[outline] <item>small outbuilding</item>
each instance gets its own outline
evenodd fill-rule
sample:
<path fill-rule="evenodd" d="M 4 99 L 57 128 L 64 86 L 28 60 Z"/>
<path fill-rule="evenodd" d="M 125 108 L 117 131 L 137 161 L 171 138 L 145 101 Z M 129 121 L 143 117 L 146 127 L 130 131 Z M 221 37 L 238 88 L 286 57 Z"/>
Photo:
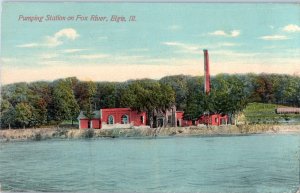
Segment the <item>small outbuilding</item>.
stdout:
<path fill-rule="evenodd" d="M 290 107 L 283 107 L 275 109 L 275 112 L 278 114 L 300 114 L 300 108 Z"/>
<path fill-rule="evenodd" d="M 212 114 L 210 115 L 203 115 L 199 118 L 198 123 L 201 124 L 210 125 L 214 126 L 227 125 L 228 123 L 228 115 L 218 114 Z"/>
<path fill-rule="evenodd" d="M 228 115 L 218 114 L 205 115 L 201 115 L 198 119 L 192 120 L 188 120 L 184 119 L 184 112 L 182 111 L 177 111 L 176 114 L 177 122 L 177 126 L 182 127 L 196 125 L 202 124 L 207 125 L 218 126 L 223 125 L 227 125 L 228 123 Z"/>
<path fill-rule="evenodd" d="M 100 111 L 93 111 L 93 115 L 92 119 L 90 119 L 86 116 L 84 111 L 81 111 L 77 119 L 78 119 L 79 123 L 79 128 L 81 129 L 85 129 L 90 128 L 99 129 L 101 128 Z"/>

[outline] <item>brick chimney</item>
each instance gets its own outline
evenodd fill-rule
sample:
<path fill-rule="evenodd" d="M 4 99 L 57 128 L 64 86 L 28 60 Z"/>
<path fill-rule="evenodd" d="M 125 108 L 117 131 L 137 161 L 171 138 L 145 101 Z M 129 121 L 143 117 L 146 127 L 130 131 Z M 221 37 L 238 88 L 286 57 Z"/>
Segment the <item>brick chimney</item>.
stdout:
<path fill-rule="evenodd" d="M 209 61 L 208 50 L 205 49 L 203 50 L 204 54 L 204 92 L 207 94 L 211 93 L 210 92 L 210 76 L 209 65 Z"/>

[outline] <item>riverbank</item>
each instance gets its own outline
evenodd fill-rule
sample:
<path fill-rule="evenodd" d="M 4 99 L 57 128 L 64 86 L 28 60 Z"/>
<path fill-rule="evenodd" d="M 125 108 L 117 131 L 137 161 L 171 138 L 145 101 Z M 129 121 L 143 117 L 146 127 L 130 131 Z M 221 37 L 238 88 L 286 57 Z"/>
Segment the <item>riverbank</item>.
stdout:
<path fill-rule="evenodd" d="M 300 133 L 300 125 L 267 125 L 260 124 L 256 125 L 241 125 L 237 126 L 233 125 L 223 126 L 215 127 L 217 126 L 205 127 L 207 126 L 198 127 L 200 126 L 187 127 L 155 128 L 122 129 L 118 128 L 114 129 L 88 129 L 66 128 L 47 128 L 25 129 L 20 129 L 0 130 L 0 141 L 16 141 L 33 140 L 58 139 L 68 139 L 91 138 L 106 138 L 129 137 L 145 137 L 168 136 L 194 136 L 199 135 L 203 136 L 220 135 L 235 135 L 256 134 L 271 133 L 269 134 L 281 133 L 279 134 L 288 133 Z"/>

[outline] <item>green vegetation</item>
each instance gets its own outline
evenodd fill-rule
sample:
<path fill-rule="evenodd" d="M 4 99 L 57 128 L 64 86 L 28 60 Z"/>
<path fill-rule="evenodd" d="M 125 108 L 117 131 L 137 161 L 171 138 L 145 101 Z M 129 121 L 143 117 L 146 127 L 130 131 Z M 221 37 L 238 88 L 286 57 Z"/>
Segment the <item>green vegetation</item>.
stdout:
<path fill-rule="evenodd" d="M 78 80 L 73 78 L 74 82 L 76 82 L 74 85 L 74 94 L 78 104 L 80 108 L 84 113 L 85 116 L 90 120 L 92 119 L 94 115 L 93 112 L 93 100 L 96 93 L 96 85 L 95 83 L 91 81 L 85 82 L 78 82 Z M 76 116 L 75 114 L 76 118 L 78 116 L 78 112 Z"/>
<path fill-rule="evenodd" d="M 85 138 L 93 138 L 94 134 L 94 129 L 88 129 L 84 130 L 84 132 L 82 136 Z"/>
<path fill-rule="evenodd" d="M 56 80 L 52 82 L 41 81 L 29 83 L 17 83 L 1 86 L 0 129 L 38 127 L 50 125 L 61 125 L 70 120 L 72 126 L 75 122 L 80 110 L 83 110 L 86 116 L 90 118 L 93 116 L 93 111 L 102 108 L 109 108 L 130 107 L 139 111 L 146 111 L 148 115 L 148 122 L 155 112 L 164 111 L 174 105 L 178 108 L 176 109 L 185 111 L 184 118 L 192 120 L 199 117 L 202 113 L 211 113 L 229 114 L 231 122 L 244 110 L 248 123 L 277 123 L 283 120 L 288 121 L 298 120 L 298 115 L 275 115 L 275 108 L 278 105 L 300 107 L 300 77 L 298 76 L 271 74 L 245 74 L 241 75 L 237 74 L 232 75 L 224 74 L 219 74 L 211 78 L 211 90 L 210 94 L 204 94 L 203 81 L 203 77 L 195 77 L 182 75 L 170 76 L 166 76 L 159 80 L 144 79 L 138 80 L 131 80 L 124 82 L 102 82 L 80 81 L 74 77 Z M 248 103 L 252 103 L 245 109 Z M 260 105 L 257 103 L 263 103 L 266 105 Z M 271 104 L 277 104 L 274 106 L 268 106 Z M 267 111 L 260 111 L 264 109 Z"/>
<path fill-rule="evenodd" d="M 251 103 L 247 105 L 247 106 L 243 111 L 246 121 L 250 124 L 254 124 L 261 123 L 268 124 L 289 123 L 300 123 L 300 115 L 298 114 L 277 114 L 275 113 L 275 109 L 281 107 L 286 107 L 282 105 L 273 104 L 259 103 Z"/>
<path fill-rule="evenodd" d="M 236 75 L 220 74 L 212 78 L 211 84 L 211 91 L 208 95 L 204 93 L 204 84 L 203 77 L 189 77 L 180 75 L 176 76 L 166 77 L 160 80 L 160 81 L 165 83 L 171 86 L 175 90 L 176 96 L 176 104 L 177 108 L 185 111 L 184 115 L 186 119 L 192 120 L 197 118 L 204 113 L 208 113 L 212 114 L 216 113 L 223 114 L 227 114 L 232 117 L 239 112 L 246 106 L 248 97 L 247 88 L 243 81 L 242 76 Z"/>
<path fill-rule="evenodd" d="M 48 104 L 52 106 L 49 109 L 49 115 L 51 120 L 57 122 L 55 123 L 60 123 L 64 121 L 65 120 L 75 120 L 78 115 L 79 110 L 79 106 L 75 98 L 73 88 L 73 83 L 71 79 L 60 79 L 62 80 L 55 81 L 53 87 L 51 96 L 52 100 L 52 101 Z"/>
<path fill-rule="evenodd" d="M 145 79 L 147 80 L 139 80 L 128 83 L 127 87 L 121 91 L 121 96 L 120 105 L 126 107 L 130 107 L 136 110 L 141 111 L 147 111 L 148 120 L 153 120 L 153 116 L 155 111 L 164 111 L 172 106 L 175 102 L 175 93 L 169 85 L 155 81 Z M 147 124 L 152 126 L 153 122 L 152 121 Z"/>

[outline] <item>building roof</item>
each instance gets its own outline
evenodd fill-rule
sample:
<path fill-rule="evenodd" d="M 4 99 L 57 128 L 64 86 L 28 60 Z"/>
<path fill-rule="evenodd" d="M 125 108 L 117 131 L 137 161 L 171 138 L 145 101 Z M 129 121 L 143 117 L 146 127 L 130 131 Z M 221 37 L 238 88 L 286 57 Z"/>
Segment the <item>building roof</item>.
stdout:
<path fill-rule="evenodd" d="M 100 110 L 102 111 L 131 111 L 131 108 L 104 108 L 102 109 Z"/>
<path fill-rule="evenodd" d="M 278 108 L 276 109 L 276 113 L 300 113 L 300 108 L 290 107 L 281 107 L 283 108 Z"/>
<path fill-rule="evenodd" d="M 97 111 L 93 111 L 93 119 L 100 119 L 100 115 L 101 117 L 100 112 L 99 110 Z M 85 112 L 84 111 L 80 111 L 80 113 L 77 118 L 78 119 L 89 119 L 85 116 Z"/>

